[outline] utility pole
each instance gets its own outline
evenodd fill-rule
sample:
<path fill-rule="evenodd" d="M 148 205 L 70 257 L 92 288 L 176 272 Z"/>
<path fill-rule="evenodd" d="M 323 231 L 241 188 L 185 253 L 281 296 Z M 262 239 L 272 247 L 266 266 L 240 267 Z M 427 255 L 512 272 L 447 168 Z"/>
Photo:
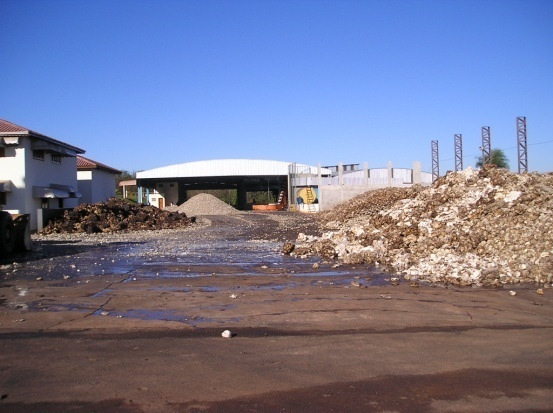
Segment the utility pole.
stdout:
<path fill-rule="evenodd" d="M 528 164 L 527 141 L 526 117 L 516 117 L 517 135 L 518 161 L 518 173 L 528 173 Z"/>
<path fill-rule="evenodd" d="M 463 169 L 462 143 L 462 135 L 460 134 L 456 134 L 454 135 L 455 157 L 455 171 L 462 171 Z"/>
<path fill-rule="evenodd" d="M 439 177 L 439 160 L 438 145 L 438 141 L 436 140 L 432 140 L 431 143 L 432 168 L 432 182 L 436 181 Z"/>
<path fill-rule="evenodd" d="M 481 146 L 482 154 L 482 166 L 486 165 L 490 163 L 491 163 L 491 137 L 490 128 L 489 126 L 485 126 L 481 128 L 482 134 L 482 148 Z"/>

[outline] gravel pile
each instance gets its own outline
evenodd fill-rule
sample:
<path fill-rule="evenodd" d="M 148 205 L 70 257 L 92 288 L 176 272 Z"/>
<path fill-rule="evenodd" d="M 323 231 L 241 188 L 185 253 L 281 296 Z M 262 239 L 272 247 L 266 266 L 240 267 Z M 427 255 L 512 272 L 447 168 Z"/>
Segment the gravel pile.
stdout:
<path fill-rule="evenodd" d="M 45 234 L 84 233 L 92 234 L 97 233 L 110 233 L 124 231 L 173 229 L 187 226 L 193 221 L 184 214 L 176 212 L 163 211 L 155 207 L 138 204 L 131 204 L 122 200 L 112 198 L 107 201 L 94 204 L 82 204 L 71 210 L 66 210 L 63 216 L 50 222 L 40 233 Z"/>
<path fill-rule="evenodd" d="M 384 266 L 389 270 L 403 274 L 406 279 L 450 283 L 460 285 L 496 285 L 519 282 L 551 283 L 553 276 L 553 174 L 514 174 L 502 169 L 488 168 L 476 171 L 469 168 L 462 172 L 450 173 L 436 181 L 431 187 L 400 190 L 387 189 L 368 192 L 346 204 L 337 207 L 322 216 L 322 237 L 308 237 L 301 234 L 292 254 L 299 256 L 317 254 L 326 259 L 337 258 L 348 263 L 364 263 Z"/>
<path fill-rule="evenodd" d="M 203 193 L 204 194 L 198 194 L 179 206 L 178 207 L 174 206 L 166 208 L 166 210 L 179 212 L 187 215 L 188 216 L 215 215 L 221 215 L 240 214 L 241 212 L 212 195 Z"/>

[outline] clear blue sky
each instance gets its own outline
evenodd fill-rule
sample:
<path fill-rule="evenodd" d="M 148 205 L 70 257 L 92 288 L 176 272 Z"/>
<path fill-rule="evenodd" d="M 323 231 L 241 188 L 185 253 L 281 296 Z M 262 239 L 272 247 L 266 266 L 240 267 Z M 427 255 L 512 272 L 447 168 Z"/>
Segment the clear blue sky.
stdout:
<path fill-rule="evenodd" d="M 529 170 L 553 171 L 553 0 L 496 1 L 426 1 L 280 0 L 276 1 L 66 0 L 0 0 L 0 117 L 84 149 L 88 157 L 120 169 L 140 170 L 189 161 L 222 158 L 252 158 L 327 164 L 368 162 L 371 167 L 382 167 L 390 160 L 397 167 L 410 167 L 413 160 L 422 160 L 423 170 L 431 171 L 431 139 L 439 140 L 441 173 L 454 168 L 454 134 L 463 133 L 465 166 L 474 165 L 481 141 L 481 126 L 492 126 L 492 147 L 505 149 L 514 171 L 517 167 L 515 116 L 527 116 Z"/>

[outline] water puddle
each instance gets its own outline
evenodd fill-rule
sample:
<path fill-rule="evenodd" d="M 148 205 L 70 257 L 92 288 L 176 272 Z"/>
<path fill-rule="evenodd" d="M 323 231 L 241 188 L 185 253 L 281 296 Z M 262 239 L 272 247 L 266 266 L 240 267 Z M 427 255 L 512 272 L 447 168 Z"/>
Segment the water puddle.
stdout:
<path fill-rule="evenodd" d="M 216 287 L 210 286 L 201 286 L 203 287 L 199 287 L 199 291 L 202 292 L 218 292 L 220 289 Z"/>
<path fill-rule="evenodd" d="M 65 312 L 75 312 L 86 313 L 92 310 L 81 305 L 70 304 L 56 303 L 51 303 L 43 301 L 39 301 L 37 302 L 33 302 L 28 304 L 28 310 L 31 311 Z"/>
<path fill-rule="evenodd" d="M 134 309 L 121 312 L 110 312 L 100 309 L 94 312 L 94 315 L 99 316 L 108 316 L 120 318 L 130 318 L 148 321 L 170 321 L 183 323 L 195 327 L 207 323 L 215 323 L 223 325 L 237 322 L 241 319 L 234 317 L 223 319 L 217 319 L 206 317 L 183 315 L 171 310 L 146 310 L 142 309 L 134 310 Z"/>

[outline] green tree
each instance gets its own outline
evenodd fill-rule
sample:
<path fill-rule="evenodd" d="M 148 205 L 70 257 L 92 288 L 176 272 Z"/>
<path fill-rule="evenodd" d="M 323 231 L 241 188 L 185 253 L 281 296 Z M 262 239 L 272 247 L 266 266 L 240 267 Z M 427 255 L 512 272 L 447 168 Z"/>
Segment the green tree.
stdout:
<path fill-rule="evenodd" d="M 121 174 L 116 175 L 115 181 L 116 189 L 116 198 L 122 198 L 122 187 L 118 186 L 121 181 L 133 180 L 136 179 L 136 171 L 127 171 L 123 170 Z M 136 201 L 137 197 L 137 191 L 136 186 L 127 188 L 127 198 Z"/>
<path fill-rule="evenodd" d="M 509 169 L 509 161 L 503 150 L 499 149 L 492 149 L 490 152 L 490 159 L 489 163 L 501 168 Z M 481 168 L 483 167 L 483 161 L 482 156 L 477 157 L 476 167 Z"/>

